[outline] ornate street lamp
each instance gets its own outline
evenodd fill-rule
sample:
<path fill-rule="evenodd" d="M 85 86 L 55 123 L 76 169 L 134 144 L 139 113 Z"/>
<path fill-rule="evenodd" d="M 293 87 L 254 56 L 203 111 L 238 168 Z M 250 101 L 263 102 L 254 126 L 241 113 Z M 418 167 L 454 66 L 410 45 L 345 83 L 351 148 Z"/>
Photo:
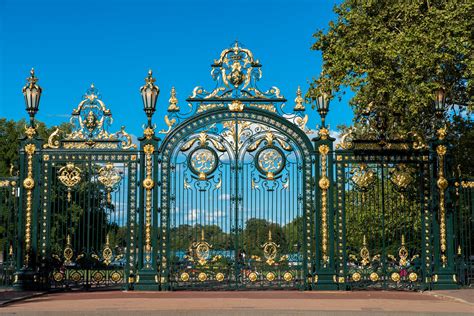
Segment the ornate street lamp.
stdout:
<path fill-rule="evenodd" d="M 151 119 L 156 109 L 156 104 L 160 91 L 159 87 L 153 83 L 157 80 L 152 77 L 152 70 L 149 70 L 148 75 L 145 79 L 146 84 L 140 88 L 140 92 L 142 96 L 143 106 L 144 104 L 144 110 L 147 116 L 148 120 L 148 127 L 152 127 L 151 123 Z"/>
<path fill-rule="evenodd" d="M 435 108 L 435 112 L 439 119 L 440 118 L 443 116 L 446 101 L 446 97 L 445 90 L 442 88 L 438 88 L 434 93 Z"/>
<path fill-rule="evenodd" d="M 324 92 L 319 96 L 318 96 L 316 100 L 317 106 L 317 110 L 321 117 L 322 125 L 324 128 L 325 126 L 325 118 L 327 114 L 329 111 L 329 100 L 330 94 Z"/>
<path fill-rule="evenodd" d="M 42 88 L 35 83 L 39 80 L 35 75 L 33 67 L 30 72 L 30 77 L 27 78 L 28 83 L 23 87 L 22 91 L 25 98 L 26 107 L 26 111 L 27 111 L 30 117 L 30 126 L 34 128 L 34 118 L 36 113 L 38 112 L 40 99 L 42 91 Z"/>

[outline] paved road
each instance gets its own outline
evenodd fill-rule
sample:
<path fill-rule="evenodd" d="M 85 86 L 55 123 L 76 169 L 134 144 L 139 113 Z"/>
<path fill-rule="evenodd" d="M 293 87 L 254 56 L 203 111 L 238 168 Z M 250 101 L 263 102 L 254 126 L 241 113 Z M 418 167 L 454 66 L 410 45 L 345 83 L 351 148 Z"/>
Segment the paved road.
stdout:
<path fill-rule="evenodd" d="M 427 292 L 423 293 L 407 292 L 296 292 L 271 291 L 267 292 L 122 292 L 118 291 L 110 292 L 86 292 L 49 294 L 13 304 L 0 309 L 0 314 L 7 315 L 111 315 L 116 316 L 137 314 L 142 315 L 265 315 L 399 315 L 474 315 L 474 304 L 459 297 L 465 296 L 470 298 L 474 290 L 466 290 L 472 292 L 464 292 L 456 298 L 450 293 Z"/>

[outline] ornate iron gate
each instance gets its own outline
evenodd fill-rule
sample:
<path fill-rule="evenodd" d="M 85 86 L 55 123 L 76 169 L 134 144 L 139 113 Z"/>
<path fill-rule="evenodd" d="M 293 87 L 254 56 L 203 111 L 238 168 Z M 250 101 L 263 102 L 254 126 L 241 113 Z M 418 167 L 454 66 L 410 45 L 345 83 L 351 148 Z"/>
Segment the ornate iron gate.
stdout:
<path fill-rule="evenodd" d="M 275 86 L 265 93 L 254 86 L 261 76 L 260 65 L 251 52 L 236 45 L 222 52 L 220 59 L 213 64 L 212 75 L 219 85 L 213 92 L 207 92 L 198 86 L 187 101 L 194 106 L 186 118 L 181 116 L 172 94 L 166 122 L 182 121 L 176 127 L 169 125 L 170 129 L 161 147 L 162 159 L 162 189 L 160 230 L 162 234 L 161 253 L 161 278 L 164 288 L 178 289 L 183 288 L 227 289 L 250 288 L 308 288 L 307 277 L 313 261 L 311 247 L 314 247 L 312 192 L 312 145 L 304 131 L 307 118 L 300 114 L 303 110 L 301 92 L 298 97 L 299 107 L 287 118 L 282 118 L 281 103 L 286 101 Z"/>
<path fill-rule="evenodd" d="M 132 249 L 134 234 L 132 221 L 135 216 L 136 205 L 138 156 L 136 152 L 129 149 L 137 148 L 123 128 L 118 133 L 109 133 L 108 128 L 112 121 L 111 112 L 101 100 L 97 89 L 92 85 L 77 108 L 73 110 L 71 121 L 73 125 L 72 132 L 62 137 L 60 129 L 52 133 L 45 145 L 36 137 L 34 131 L 31 127 L 23 144 L 26 160 L 19 171 L 24 180 L 23 187 L 26 198 L 22 205 L 26 212 L 20 221 L 26 223 L 23 252 L 18 255 L 19 265 L 29 272 L 34 266 L 39 273 L 32 280 L 27 277 L 16 282 L 32 282 L 42 286 L 57 288 L 70 287 L 96 287 L 123 286 L 126 275 L 135 262 Z"/>
<path fill-rule="evenodd" d="M 317 131 L 308 130 L 302 91 L 298 89 L 293 109 L 289 113 L 282 111 L 286 100 L 276 86 L 262 92 L 256 85 L 262 74 L 261 65 L 251 51 L 236 45 L 224 50 L 212 66 L 211 74 L 218 86 L 211 92 L 197 86 L 187 101 L 190 110 L 181 109 L 173 87 L 165 120 L 168 129 L 159 130 L 151 123 L 159 91 L 150 72 L 141 91 L 148 120 L 138 149 L 124 129 L 110 134 L 111 115 L 93 85 L 72 114 L 73 131 L 64 135 L 56 129 L 45 144 L 37 135 L 34 119 L 41 91 L 33 72 L 24 91 L 31 120 L 20 147 L 19 190 L 14 190 L 13 204 L 18 201 L 18 226 L 7 225 L 7 233 L 0 231 L 2 252 L 6 255 L 5 235 L 11 241 L 7 258 L 16 257 L 15 286 L 21 288 L 114 287 L 142 290 L 217 289 L 407 289 L 454 288 L 459 279 L 464 283 L 472 269 L 460 251 L 455 262 L 454 242 L 472 253 L 469 222 L 464 221 L 473 213 L 469 185 L 463 182 L 456 188 L 448 161 L 449 146 L 445 141 L 446 129 L 440 129 L 430 148 L 408 137 L 391 141 L 379 138 L 350 141 L 350 135 L 343 136 L 341 148 L 333 149 L 334 140 L 324 122 L 328 103 L 319 109 L 324 125 Z M 16 216 L 16 206 L 9 211 L 0 213 L 2 223 Z"/>

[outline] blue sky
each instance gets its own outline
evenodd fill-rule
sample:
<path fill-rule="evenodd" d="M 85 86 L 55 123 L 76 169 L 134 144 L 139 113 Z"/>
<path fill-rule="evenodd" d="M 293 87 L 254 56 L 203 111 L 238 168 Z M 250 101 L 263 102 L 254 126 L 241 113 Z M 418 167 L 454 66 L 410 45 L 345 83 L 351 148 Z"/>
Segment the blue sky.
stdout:
<path fill-rule="evenodd" d="M 321 72 L 321 55 L 309 49 L 313 41 L 312 35 L 317 29 L 326 27 L 334 15 L 332 8 L 337 1 L 322 0 L 270 1 L 101 1 L 24 1 L 0 0 L 0 117 L 11 119 L 26 118 L 21 90 L 31 67 L 35 67 L 43 93 L 37 118 L 52 126 L 67 120 L 73 108 L 77 105 L 92 82 L 100 90 L 103 100 L 111 110 L 115 120 L 110 131 L 118 130 L 123 124 L 131 134 L 142 135 L 142 125 L 146 120 L 138 90 L 149 68 L 153 70 L 161 91 L 154 120 L 161 129 L 172 85 L 176 87 L 181 106 L 197 84 L 211 89 L 215 86 L 210 77 L 210 65 L 223 49 L 231 45 L 236 39 L 252 51 L 262 64 L 263 77 L 258 86 L 263 90 L 275 84 L 288 100 L 287 109 L 292 108 L 297 86 L 307 89 L 309 79 Z M 341 123 L 349 124 L 352 116 L 347 97 L 340 102 L 334 101 L 327 119 L 332 128 Z M 311 111 L 309 127 L 313 128 L 319 122 L 317 112 Z"/>

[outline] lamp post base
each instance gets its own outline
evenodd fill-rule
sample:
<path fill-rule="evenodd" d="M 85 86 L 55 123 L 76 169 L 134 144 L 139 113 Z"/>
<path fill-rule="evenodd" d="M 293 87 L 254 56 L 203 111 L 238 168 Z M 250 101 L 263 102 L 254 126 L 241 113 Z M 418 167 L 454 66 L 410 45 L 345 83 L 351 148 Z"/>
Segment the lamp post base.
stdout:
<path fill-rule="evenodd" d="M 452 271 L 441 271 L 433 275 L 432 280 L 432 289 L 434 290 L 455 289 L 459 288 L 458 284 L 457 283 L 456 274 Z"/>
<path fill-rule="evenodd" d="M 39 281 L 39 277 L 37 273 L 34 271 L 30 269 L 21 269 L 14 274 L 14 277 L 13 288 L 18 291 L 25 291 L 40 290 L 42 286 L 41 285 Z"/>
<path fill-rule="evenodd" d="M 134 288 L 135 290 L 148 291 L 154 291 L 158 290 L 160 285 L 158 277 L 156 271 L 150 270 L 142 270 L 137 273 L 136 279 L 136 283 L 134 284 Z"/>

